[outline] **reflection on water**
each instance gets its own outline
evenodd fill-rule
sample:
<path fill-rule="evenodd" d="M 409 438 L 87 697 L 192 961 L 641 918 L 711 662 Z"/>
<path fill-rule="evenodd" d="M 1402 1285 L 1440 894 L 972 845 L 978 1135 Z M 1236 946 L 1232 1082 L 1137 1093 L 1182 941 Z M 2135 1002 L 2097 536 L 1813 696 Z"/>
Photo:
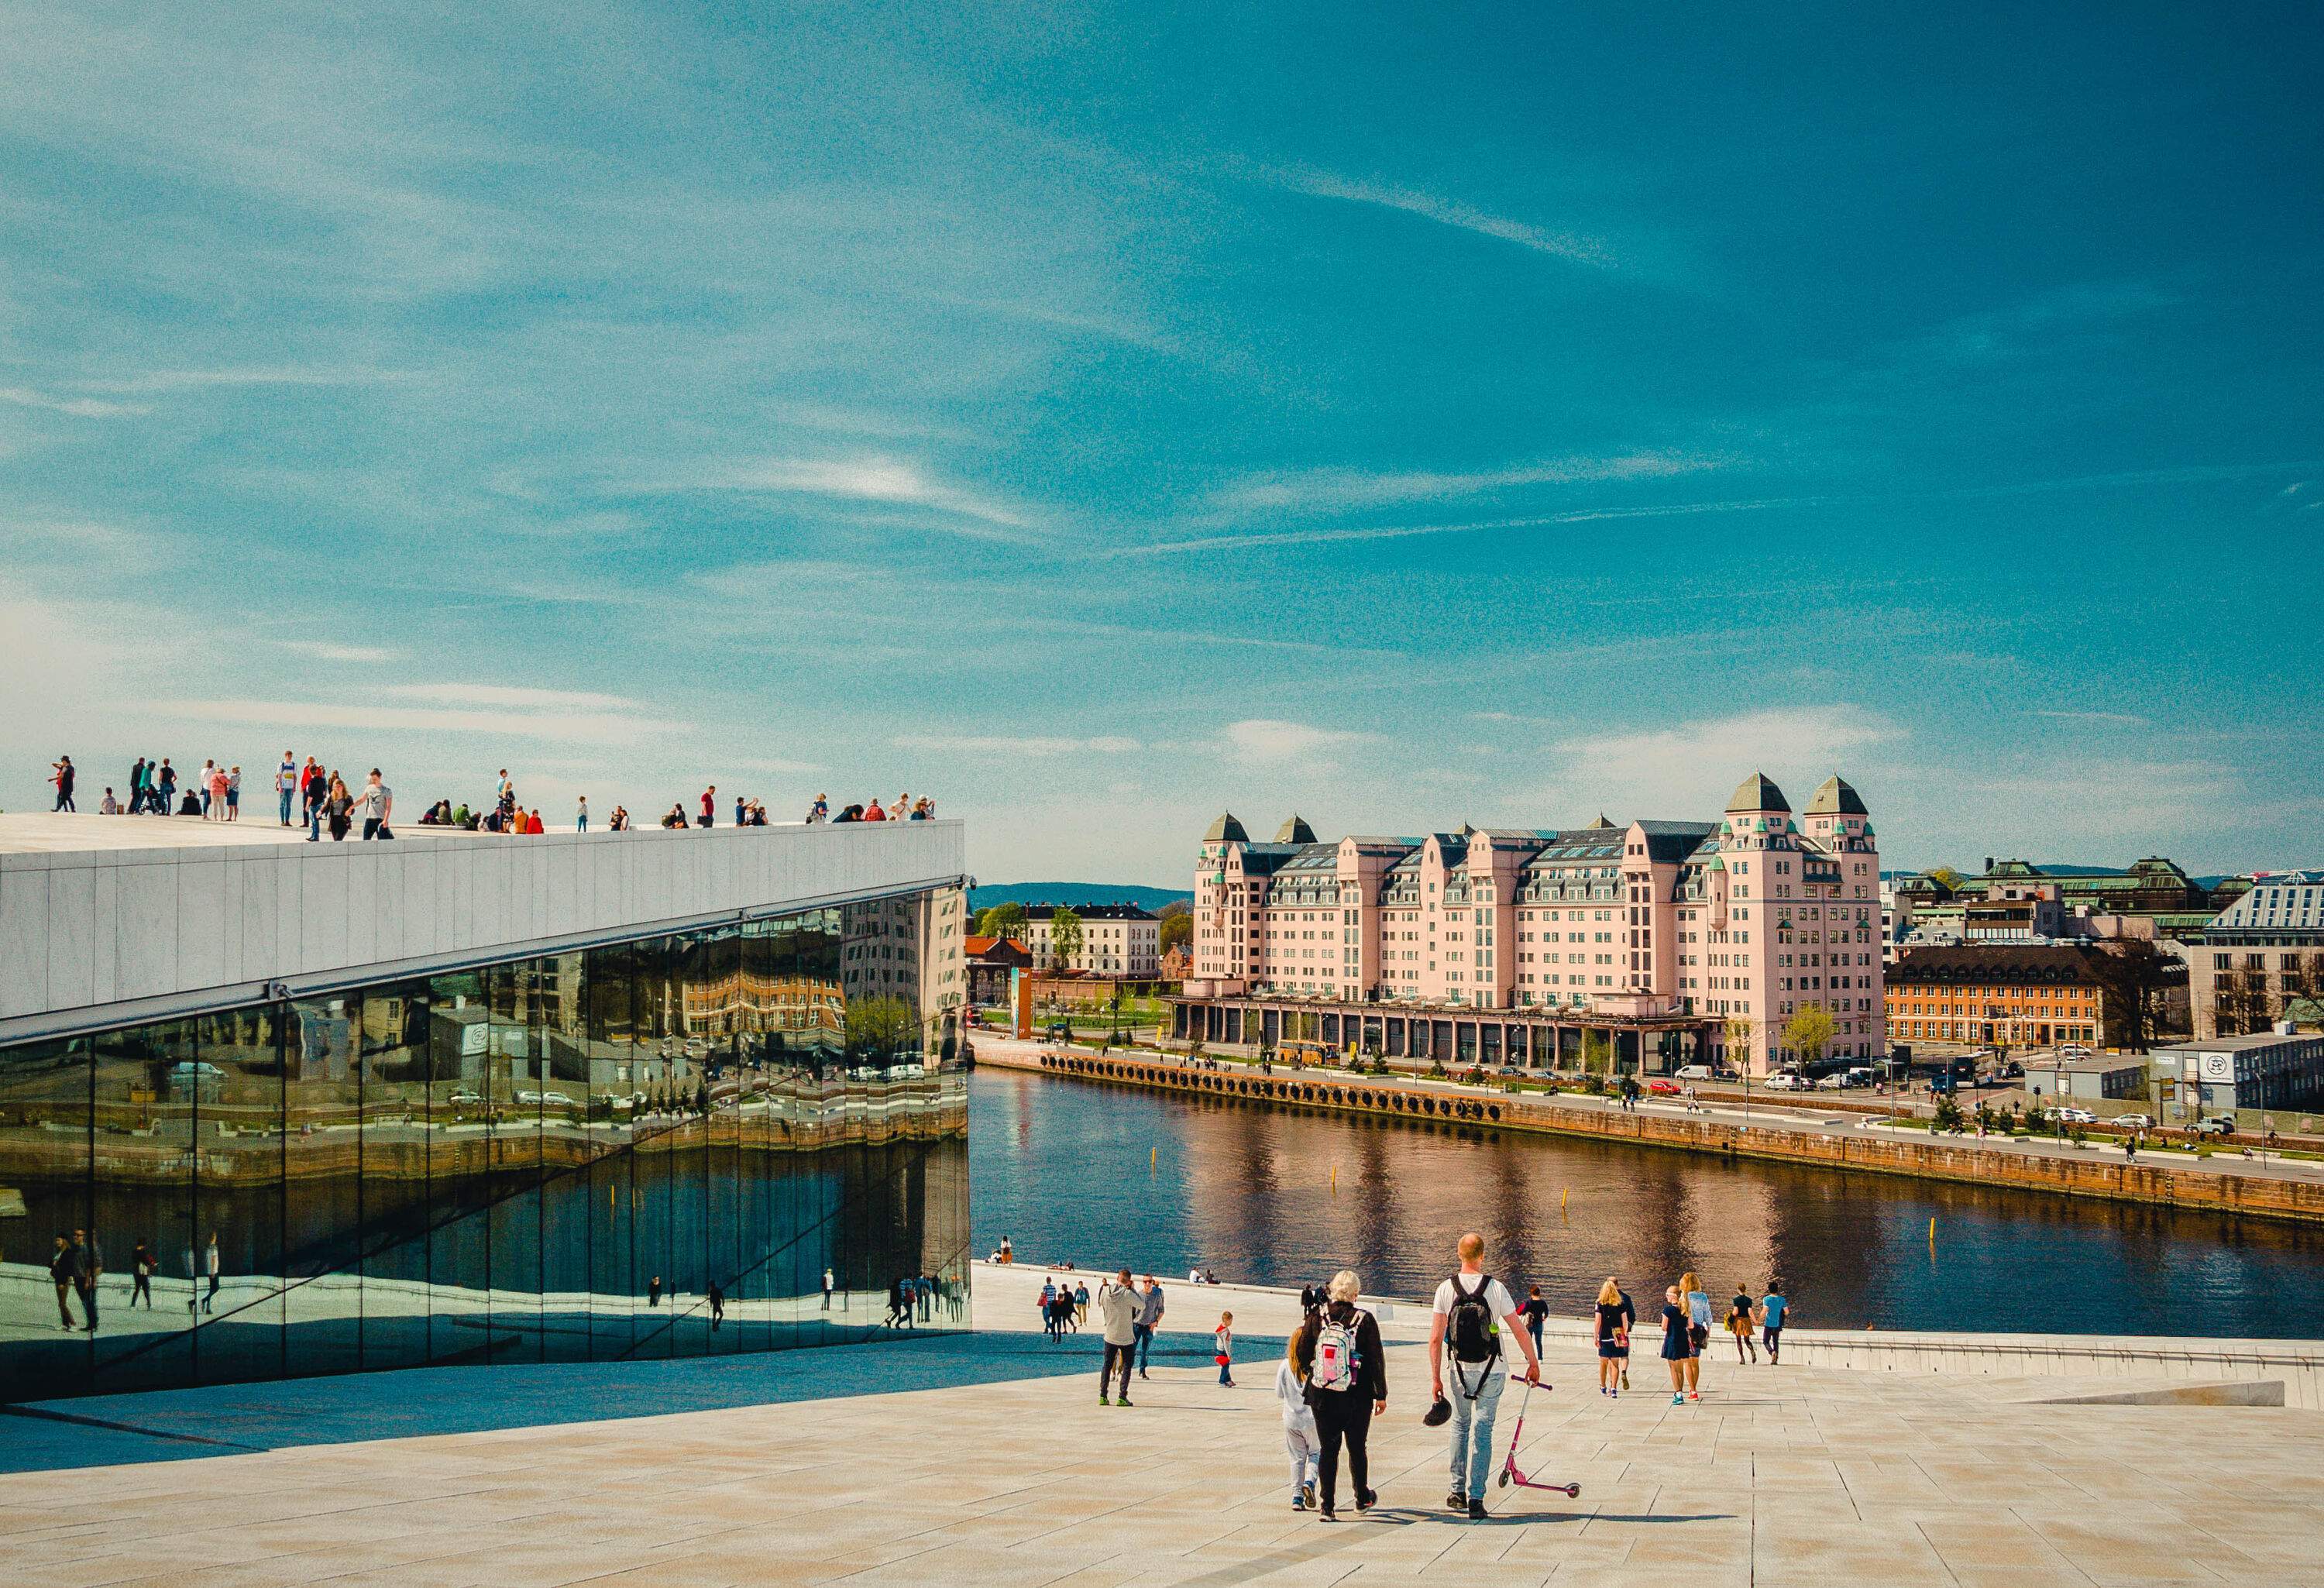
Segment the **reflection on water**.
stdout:
<path fill-rule="evenodd" d="M 1643 1148 L 1319 1113 L 1006 1071 L 979 1070 L 970 1081 L 973 1249 L 987 1253 L 1008 1233 L 1022 1260 L 1054 1259 L 1182 1275 L 1199 1263 L 1226 1280 L 1295 1285 L 1351 1266 L 1379 1295 L 1424 1297 L 1445 1273 L 1453 1240 L 1467 1226 L 1487 1233 L 1494 1271 L 1516 1284 L 1539 1283 L 1562 1315 L 1580 1315 L 1609 1272 L 1641 1297 L 1694 1268 L 1712 1291 L 1782 1276 L 1802 1325 L 2261 1337 L 2314 1337 L 2324 1312 L 2324 1230 L 1816 1169 L 1741 1163 Z"/>

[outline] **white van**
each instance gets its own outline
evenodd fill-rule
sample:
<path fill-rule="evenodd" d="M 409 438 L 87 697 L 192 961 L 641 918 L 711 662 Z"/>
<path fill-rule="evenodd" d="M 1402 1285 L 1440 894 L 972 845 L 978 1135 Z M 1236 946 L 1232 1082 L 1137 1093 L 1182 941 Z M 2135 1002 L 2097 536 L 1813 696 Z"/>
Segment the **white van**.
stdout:
<path fill-rule="evenodd" d="M 1711 1066 L 1696 1064 L 1683 1066 L 1673 1073 L 1674 1078 L 1684 1083 L 1709 1083 L 1718 1078 L 1717 1073 Z"/>

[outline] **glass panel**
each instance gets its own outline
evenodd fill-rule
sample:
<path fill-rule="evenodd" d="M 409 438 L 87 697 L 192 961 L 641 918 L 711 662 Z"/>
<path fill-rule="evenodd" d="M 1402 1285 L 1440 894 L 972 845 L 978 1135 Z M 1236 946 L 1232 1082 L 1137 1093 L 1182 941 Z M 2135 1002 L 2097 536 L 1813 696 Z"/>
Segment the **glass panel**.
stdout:
<path fill-rule="evenodd" d="M 283 1207 L 285 1223 L 286 1345 L 290 1373 L 301 1375 L 345 1372 L 360 1367 L 363 1303 L 362 1238 L 362 1086 L 358 1043 L 365 1001 L 347 994 L 291 1001 L 284 1054 Z"/>
<path fill-rule="evenodd" d="M 446 1122 L 457 1116 L 449 1096 L 460 1089 L 458 1026 L 436 1021 L 431 983 L 419 979 L 378 990 L 364 998 L 358 1042 L 361 1091 L 361 1358 L 365 1370 L 423 1364 L 429 1358 L 429 1232 L 433 1214 L 429 1172 L 431 1143 L 439 1113 Z"/>
<path fill-rule="evenodd" d="M 85 1039 L 0 1049 L 0 1186 L 23 1197 L 23 1216 L 0 1222 L 0 1403 L 81 1393 L 91 1386 L 93 1342 L 87 1331 L 86 1308 L 71 1279 L 75 1259 L 67 1255 L 75 1229 L 96 1230 L 132 1290 L 100 1281 L 98 1318 L 121 1331 L 153 1328 L 151 1290 L 135 1280 L 136 1264 L 152 1257 L 151 1238 L 134 1222 L 99 1226 L 92 1212 L 91 1151 L 92 1052 Z M 122 1134 L 131 1122 L 124 1106 L 114 1110 L 111 1134 Z"/>
<path fill-rule="evenodd" d="M 275 1378 L 285 1373 L 283 1048 L 284 1004 L 266 1004 L 202 1017 L 197 1022 L 201 1062 L 217 1073 L 217 1097 L 201 1101 L 196 1189 L 201 1222 L 219 1236 L 225 1282 L 214 1313 L 205 1316 L 197 1350 L 199 1376 L 208 1383 Z M 351 1133 L 343 1130 L 332 1150 L 351 1155 Z"/>
<path fill-rule="evenodd" d="M 486 972 L 465 972 L 429 978 L 431 1072 L 428 1170 L 431 1223 L 428 1239 L 429 1361 L 447 1364 L 485 1360 L 489 1336 L 489 1242 L 485 1204 L 490 1189 L 491 1118 L 495 1090 L 506 1090 L 493 1076 Z"/>
<path fill-rule="evenodd" d="M 545 1360 L 586 1361 L 592 1353 L 590 1270 L 593 1226 L 598 1214 L 591 1195 L 590 1162 L 604 1148 L 613 1065 L 587 1035 L 586 957 L 578 952 L 535 960 L 537 1009 L 546 1076 L 541 1109 L 542 1182 L 540 1194 L 542 1284 L 541 1354 Z M 601 1066 L 608 1072 L 602 1086 L 596 1076 Z"/>
<path fill-rule="evenodd" d="M 194 1325 L 217 1314 L 227 1251 L 220 1233 L 201 1227 L 195 1179 L 198 1111 L 205 1096 L 215 1108 L 221 1095 L 224 1072 L 202 1063 L 192 1022 L 172 1020 L 107 1033 L 96 1039 L 91 1223 L 107 1260 L 119 1242 L 144 1242 L 160 1265 L 148 1306 L 124 1314 L 121 1331 L 98 1330 L 96 1388 L 104 1392 L 192 1382 L 195 1366 Z"/>
<path fill-rule="evenodd" d="M 667 1301 L 672 1270 L 674 1230 L 673 1150 L 689 1089 L 682 1085 L 686 1068 L 678 1006 L 682 946 L 673 937 L 641 940 L 634 947 L 632 1000 L 637 1069 L 649 1099 L 635 1133 L 633 1251 L 634 1294 L 642 1295 L 644 1308 L 632 1314 L 633 1355 L 666 1358 L 676 1349 Z"/>
<path fill-rule="evenodd" d="M 494 1363 L 540 1360 L 541 1319 L 540 1132 L 547 1090 L 539 1000 L 541 962 L 523 961 L 493 968 L 490 978 L 491 1155 L 488 1267 L 490 1277 L 490 1353 Z"/>
<path fill-rule="evenodd" d="M 632 1148 L 644 1090 L 632 1039 L 632 952 L 627 945 L 591 950 L 586 957 L 585 1037 L 591 1048 L 593 1109 L 602 1097 L 604 1118 L 592 1126 L 605 1131 L 608 1152 L 592 1161 L 588 1177 L 591 1217 L 589 1259 L 590 1355 L 596 1360 L 620 1360 L 631 1353 L 632 1298 L 636 1289 L 633 1262 L 633 1217 L 637 1200 Z"/>

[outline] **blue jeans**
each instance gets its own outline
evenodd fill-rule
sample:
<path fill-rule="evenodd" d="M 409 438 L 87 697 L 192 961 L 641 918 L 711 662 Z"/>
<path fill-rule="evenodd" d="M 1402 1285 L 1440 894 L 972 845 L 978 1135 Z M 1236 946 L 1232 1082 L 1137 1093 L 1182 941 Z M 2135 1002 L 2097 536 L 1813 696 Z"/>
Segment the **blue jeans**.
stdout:
<path fill-rule="evenodd" d="M 280 812 L 279 817 L 280 824 L 286 826 L 291 825 L 291 814 L 293 800 L 293 791 L 287 789 L 281 791 L 279 797 Z"/>
<path fill-rule="evenodd" d="M 1499 1399 L 1509 1375 L 1498 1362 L 1486 1368 L 1480 1387 L 1476 1365 L 1448 1362 L 1445 1387 L 1452 1411 L 1449 1492 L 1464 1493 L 1471 1500 L 1481 1500 L 1492 1473 L 1493 1429 Z M 1471 1390 L 1478 1390 L 1473 1402 L 1468 1398 Z"/>
<path fill-rule="evenodd" d="M 1154 1331 L 1151 1326 L 1141 1324 L 1133 1325 L 1137 1371 L 1142 1377 L 1146 1372 Z"/>

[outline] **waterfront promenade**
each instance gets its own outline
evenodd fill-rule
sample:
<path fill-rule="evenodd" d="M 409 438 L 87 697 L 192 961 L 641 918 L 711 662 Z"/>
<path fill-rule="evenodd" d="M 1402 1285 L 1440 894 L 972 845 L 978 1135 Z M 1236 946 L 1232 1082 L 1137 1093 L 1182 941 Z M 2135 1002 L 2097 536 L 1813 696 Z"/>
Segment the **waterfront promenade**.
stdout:
<path fill-rule="evenodd" d="M 1371 1447 L 1383 1510 L 1331 1526 L 1289 1510 L 1266 1345 L 1257 1341 L 1240 1390 L 1220 1390 L 1196 1341 L 1183 1338 L 1127 1410 L 1094 1402 L 1095 1344 L 1084 1335 L 991 1376 L 990 1335 L 812 1355 L 780 1405 L 705 1401 L 696 1381 L 767 1372 L 767 1361 L 659 1364 L 652 1391 L 611 1405 L 580 1389 L 540 1390 L 521 1405 L 538 1424 L 368 1439 L 359 1416 L 327 1425 L 347 1442 L 0 1476 L 0 1519 L 14 1588 L 542 1588 L 583 1583 L 699 1588 L 761 1583 L 1177 1585 L 1370 1583 L 1627 1584 L 1679 1574 L 1690 1584 L 1876 1583 L 1896 1588 L 2015 1588 L 2305 1580 L 2324 1521 L 2324 1415 L 2264 1408 L 2028 1404 L 2024 1382 L 1709 1362 L 1702 1402 L 1673 1408 L 1642 1361 L 1637 1392 L 1609 1402 L 1576 1347 L 1550 1341 L 1549 1380 L 1526 1419 L 1524 1463 L 1547 1478 L 1582 1484 L 1579 1499 L 1496 1489 L 1491 1519 L 1477 1525 L 1443 1514 L 1444 1436 L 1420 1426 L 1426 1368 L 1420 1346 L 1390 1344 L 1390 1405 Z M 260 1444 L 269 1399 L 317 1394 L 314 1386 L 272 1385 L 108 1400 L 101 1416 L 134 1419 L 139 1402 L 172 1408 L 177 1429 L 215 1407 L 213 1429 Z M 477 1369 L 392 1377 L 395 1414 L 374 1427 L 424 1427 L 429 1397 L 491 1401 L 497 1375 L 545 1381 L 545 1371 Z M 562 1370 L 576 1387 L 619 1368 Z"/>

